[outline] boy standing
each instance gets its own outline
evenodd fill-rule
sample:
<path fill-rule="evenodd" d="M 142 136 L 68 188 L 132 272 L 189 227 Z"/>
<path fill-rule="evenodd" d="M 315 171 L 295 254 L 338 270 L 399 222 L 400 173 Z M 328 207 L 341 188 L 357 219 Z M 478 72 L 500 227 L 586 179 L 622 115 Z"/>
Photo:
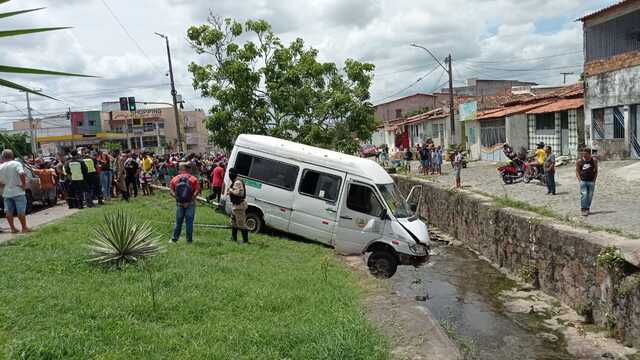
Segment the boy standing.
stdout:
<path fill-rule="evenodd" d="M 581 212 L 583 216 L 587 216 L 590 214 L 590 210 L 595 189 L 596 180 L 598 175 L 598 165 L 597 160 L 592 157 L 592 153 L 590 148 L 584 148 L 582 154 L 582 158 L 577 161 L 576 166 L 576 175 L 580 184 L 581 202 Z"/>

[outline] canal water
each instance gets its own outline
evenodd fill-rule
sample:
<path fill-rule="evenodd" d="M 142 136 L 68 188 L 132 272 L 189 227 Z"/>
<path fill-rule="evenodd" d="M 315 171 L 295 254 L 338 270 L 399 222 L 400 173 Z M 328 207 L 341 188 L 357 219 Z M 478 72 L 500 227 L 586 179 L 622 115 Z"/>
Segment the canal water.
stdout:
<path fill-rule="evenodd" d="M 566 350 L 566 344 L 561 334 L 550 330 L 542 326 L 545 316 L 537 313 L 514 313 L 508 312 L 500 299 L 500 292 L 516 288 L 518 284 L 510 279 L 472 252 L 463 248 L 450 246 L 440 242 L 434 242 L 433 253 L 428 263 L 418 268 L 404 266 L 399 268 L 395 276 L 390 280 L 394 291 L 401 296 L 415 299 L 417 304 L 427 307 L 465 354 L 467 359 L 490 359 L 494 360 L 531 359 L 575 359 Z"/>

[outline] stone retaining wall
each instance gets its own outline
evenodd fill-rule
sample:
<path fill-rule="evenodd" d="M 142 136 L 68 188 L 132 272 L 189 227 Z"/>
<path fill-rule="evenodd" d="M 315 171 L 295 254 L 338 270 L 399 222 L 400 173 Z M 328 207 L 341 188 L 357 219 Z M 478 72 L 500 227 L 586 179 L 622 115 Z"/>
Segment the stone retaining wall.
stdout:
<path fill-rule="evenodd" d="M 518 276 L 526 277 L 544 292 L 557 298 L 580 313 L 593 317 L 595 323 L 609 328 L 615 336 L 629 345 L 640 347 L 640 289 L 636 287 L 626 291 L 619 291 L 625 276 L 602 268 L 597 265 L 598 255 L 607 243 L 606 239 L 613 236 L 603 233 L 591 233 L 565 225 L 539 215 L 515 209 L 496 207 L 491 198 L 464 191 L 454 191 L 433 183 L 401 176 L 394 177 L 403 193 L 407 194 L 413 185 L 422 184 L 423 190 L 419 213 L 428 223 L 449 234 L 501 267 Z M 625 273 L 638 271 L 633 265 L 626 264 Z"/>

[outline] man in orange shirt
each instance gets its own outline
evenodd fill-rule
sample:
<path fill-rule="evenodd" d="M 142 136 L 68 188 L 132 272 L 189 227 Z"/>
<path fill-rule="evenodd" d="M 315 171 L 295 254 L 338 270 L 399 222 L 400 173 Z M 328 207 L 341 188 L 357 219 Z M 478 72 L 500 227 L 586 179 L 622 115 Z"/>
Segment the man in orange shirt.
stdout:
<path fill-rule="evenodd" d="M 50 162 L 45 162 L 40 169 L 34 169 L 34 173 L 39 177 L 42 191 L 43 193 L 43 201 L 49 206 L 55 206 L 57 203 L 57 175 L 54 169 L 51 169 Z"/>

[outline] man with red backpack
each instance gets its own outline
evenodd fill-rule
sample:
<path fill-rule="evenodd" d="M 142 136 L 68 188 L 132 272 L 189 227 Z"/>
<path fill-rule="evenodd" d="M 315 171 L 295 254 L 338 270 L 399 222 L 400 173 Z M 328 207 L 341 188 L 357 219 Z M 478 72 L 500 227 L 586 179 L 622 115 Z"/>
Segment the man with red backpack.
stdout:
<path fill-rule="evenodd" d="M 196 199 L 200 192 L 199 180 L 190 173 L 191 169 L 188 163 L 180 163 L 180 173 L 171 180 L 170 184 L 171 194 L 176 200 L 176 221 L 172 238 L 170 243 L 176 243 L 179 239 L 182 228 L 182 224 L 186 221 L 186 231 L 187 243 L 191 244 L 193 240 L 193 224 L 195 219 L 196 203 Z"/>

